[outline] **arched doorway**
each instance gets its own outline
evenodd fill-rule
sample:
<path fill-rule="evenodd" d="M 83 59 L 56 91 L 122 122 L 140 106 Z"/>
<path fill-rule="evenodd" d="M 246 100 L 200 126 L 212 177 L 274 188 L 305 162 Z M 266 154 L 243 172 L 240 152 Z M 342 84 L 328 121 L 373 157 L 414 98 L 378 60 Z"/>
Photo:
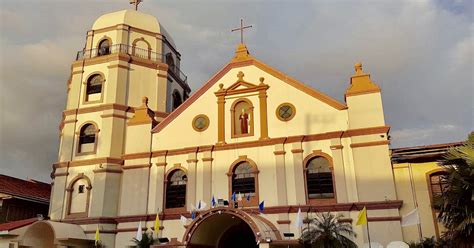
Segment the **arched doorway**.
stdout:
<path fill-rule="evenodd" d="M 183 239 L 186 246 L 192 248 L 205 247 L 228 248 L 258 248 L 260 243 L 265 242 L 266 239 L 275 240 L 281 240 L 281 236 L 275 226 L 268 221 L 257 214 L 251 214 L 239 209 L 225 208 L 215 208 L 200 214 L 191 224 L 187 230 Z"/>

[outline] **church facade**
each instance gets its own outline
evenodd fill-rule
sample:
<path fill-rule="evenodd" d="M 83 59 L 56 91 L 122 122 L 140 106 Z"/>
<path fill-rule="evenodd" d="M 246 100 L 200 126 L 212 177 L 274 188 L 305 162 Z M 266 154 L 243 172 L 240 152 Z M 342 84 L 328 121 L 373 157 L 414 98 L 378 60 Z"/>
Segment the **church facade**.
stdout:
<path fill-rule="evenodd" d="M 171 37 L 155 17 L 133 10 L 125 10 L 104 15 L 96 20 L 86 38 L 86 47 L 77 54 L 67 85 L 67 102 L 60 128 L 60 145 L 58 162 L 53 165 L 53 187 L 48 221 L 37 222 L 22 233 L 17 245 L 39 247 L 89 247 L 93 242 L 96 229 L 99 225 L 101 242 L 107 247 L 130 247 L 140 222 L 144 230 L 153 227 L 156 214 L 160 216 L 159 236 L 171 240 L 165 247 L 239 247 L 295 247 L 299 247 L 297 240 L 301 230 L 295 225 L 298 210 L 310 216 L 317 212 L 331 212 L 343 214 L 340 220 L 353 223 L 357 236 L 354 241 L 361 246 L 368 241 L 366 227 L 354 225 L 361 208 L 367 207 L 371 240 L 386 245 L 392 241 L 418 239 L 417 227 L 401 227 L 401 216 L 414 209 L 413 190 L 408 190 L 411 174 L 406 171 L 407 165 L 392 165 L 388 134 L 390 127 L 385 122 L 380 89 L 360 63 L 356 64 L 345 93 L 345 103 L 340 102 L 284 74 L 252 56 L 244 44 L 238 45 L 233 58 L 191 95 L 186 76 L 180 69 L 181 56 Z M 430 203 L 426 203 L 422 218 L 423 236 L 440 234 Z M 425 173 L 437 168 L 432 162 L 420 171 L 419 198 L 428 199 L 431 187 Z M 198 205 L 202 205 L 193 220 L 191 213 Z M 259 205 L 263 201 L 264 209 L 259 212 Z M 284 233 L 296 236 L 284 238 Z M 213 198 L 217 205 L 212 207 Z"/>

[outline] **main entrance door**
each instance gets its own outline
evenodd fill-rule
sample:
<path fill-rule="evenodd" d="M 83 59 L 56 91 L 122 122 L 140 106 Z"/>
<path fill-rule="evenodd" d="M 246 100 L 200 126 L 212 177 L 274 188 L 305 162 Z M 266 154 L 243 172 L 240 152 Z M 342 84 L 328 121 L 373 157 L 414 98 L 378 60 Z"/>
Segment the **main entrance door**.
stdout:
<path fill-rule="evenodd" d="M 247 222 L 240 217 L 232 214 L 223 212 L 219 214 L 215 214 L 206 218 L 195 228 L 194 232 L 189 233 L 190 237 L 188 247 L 197 248 L 215 248 L 258 248 L 257 240 L 255 236 L 254 232 Z"/>

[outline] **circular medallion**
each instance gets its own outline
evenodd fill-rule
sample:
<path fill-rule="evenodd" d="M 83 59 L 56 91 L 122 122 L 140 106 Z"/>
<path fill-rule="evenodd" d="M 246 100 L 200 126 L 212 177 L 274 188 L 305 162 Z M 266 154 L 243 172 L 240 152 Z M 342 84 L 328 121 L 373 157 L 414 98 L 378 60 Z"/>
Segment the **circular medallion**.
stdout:
<path fill-rule="evenodd" d="M 195 117 L 194 118 L 192 122 L 192 126 L 196 131 L 201 132 L 207 129 L 209 125 L 209 119 L 206 115 L 200 114 L 202 115 L 198 115 Z"/>
<path fill-rule="evenodd" d="M 288 121 L 292 119 L 295 116 L 296 112 L 295 106 L 289 103 L 282 103 L 277 107 L 276 114 L 277 118 L 282 121 Z"/>

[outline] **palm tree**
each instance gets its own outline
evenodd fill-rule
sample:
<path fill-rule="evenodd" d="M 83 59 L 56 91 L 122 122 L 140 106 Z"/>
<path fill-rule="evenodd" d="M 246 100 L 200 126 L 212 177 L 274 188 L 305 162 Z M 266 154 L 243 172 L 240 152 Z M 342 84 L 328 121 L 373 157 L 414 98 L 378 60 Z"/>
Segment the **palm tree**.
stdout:
<path fill-rule="evenodd" d="M 134 238 L 131 240 L 135 243 L 135 247 L 140 248 L 149 248 L 151 245 L 159 243 L 158 242 L 157 240 L 153 238 L 153 234 L 154 233 L 146 231 L 148 232 L 143 233 L 142 238 L 141 240 L 136 240 L 138 239 Z"/>
<path fill-rule="evenodd" d="M 342 215 L 335 216 L 334 214 L 327 212 L 329 213 L 318 213 L 315 218 L 310 219 L 306 218 L 305 222 L 308 224 L 303 230 L 300 239 L 304 244 L 309 246 L 313 248 L 355 248 L 358 246 L 349 238 L 357 236 L 352 229 L 352 225 L 348 223 L 344 223 L 337 221 Z"/>
<path fill-rule="evenodd" d="M 454 246 L 461 247 L 472 247 L 474 243 L 474 133 L 470 133 L 467 140 L 464 145 L 456 147 L 450 148 L 439 164 L 445 168 L 448 174 L 447 177 L 448 185 L 447 189 L 443 193 L 443 197 L 437 198 L 440 208 L 438 218 L 448 230 L 443 237 L 451 242 Z"/>

